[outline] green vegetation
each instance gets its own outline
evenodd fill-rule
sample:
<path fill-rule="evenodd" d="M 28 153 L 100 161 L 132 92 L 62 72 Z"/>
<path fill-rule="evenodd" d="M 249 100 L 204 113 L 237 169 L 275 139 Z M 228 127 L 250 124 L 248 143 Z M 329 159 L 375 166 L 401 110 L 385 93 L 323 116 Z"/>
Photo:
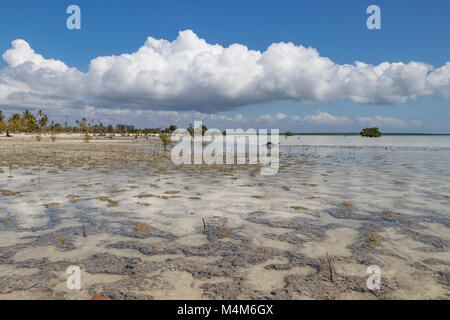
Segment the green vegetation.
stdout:
<path fill-rule="evenodd" d="M 170 125 L 169 127 L 164 130 L 164 132 L 168 133 L 172 133 L 177 130 L 177 126 L 175 125 Z"/>
<path fill-rule="evenodd" d="M 43 110 L 39 110 L 38 113 L 39 118 L 38 122 L 39 130 L 45 129 L 47 125 L 48 120 L 48 116 L 41 111 Z"/>
<path fill-rule="evenodd" d="M 86 133 L 83 138 L 85 143 L 89 143 L 89 141 L 90 141 L 92 137 L 88 134 Z"/>
<path fill-rule="evenodd" d="M 160 136 L 161 142 L 164 147 L 165 150 L 167 150 L 167 146 L 171 144 L 171 140 L 167 134 L 163 132 L 161 132 L 159 136 Z"/>
<path fill-rule="evenodd" d="M 0 109 L 0 133 L 5 132 L 7 129 L 7 124 L 2 120 L 4 120 L 4 116 L 2 111 Z"/>
<path fill-rule="evenodd" d="M 285 137 L 291 136 L 295 135 L 290 131 L 287 131 L 285 134 Z"/>
<path fill-rule="evenodd" d="M 378 137 L 382 136 L 382 134 L 377 127 L 372 127 L 374 128 L 367 128 L 363 129 L 360 133 L 361 136 L 366 137 Z"/>
<path fill-rule="evenodd" d="M 195 128 L 191 125 L 193 124 L 189 124 L 188 129 L 187 127 L 187 131 L 191 134 L 189 135 L 194 136 L 194 132 L 196 133 L 198 132 L 199 134 L 200 128 L 197 128 L 193 129 Z M 204 125 L 202 125 L 201 129 L 201 133 L 203 137 L 205 133 L 208 130 L 206 126 Z M 195 131 L 196 130 L 198 131 Z"/>
<path fill-rule="evenodd" d="M 105 136 L 107 133 L 111 135 L 116 134 L 127 135 L 131 134 L 135 135 L 139 134 L 143 135 L 152 134 L 158 134 L 162 132 L 171 135 L 177 128 L 177 126 L 173 124 L 166 128 L 148 128 L 140 129 L 136 128 L 132 125 L 122 124 L 118 124 L 114 128 L 112 124 L 106 125 L 98 121 L 90 120 L 83 118 L 80 120 L 75 120 L 75 126 L 69 126 L 67 122 L 62 125 L 50 120 L 47 114 L 40 110 L 35 115 L 27 110 L 22 113 L 13 113 L 7 121 L 5 115 L 0 109 L 0 133 L 21 133 L 25 132 L 30 133 L 49 133 L 53 136 L 58 133 L 83 133 L 86 135 L 96 135 Z"/>
<path fill-rule="evenodd" d="M 40 110 L 35 117 L 30 111 L 26 110 L 21 114 L 17 113 L 12 114 L 8 121 L 4 120 L 6 119 L 2 111 L 0 111 L 0 132 L 6 132 L 8 136 L 10 132 L 27 132 L 31 133 L 40 132 L 47 129 L 48 116 Z"/>

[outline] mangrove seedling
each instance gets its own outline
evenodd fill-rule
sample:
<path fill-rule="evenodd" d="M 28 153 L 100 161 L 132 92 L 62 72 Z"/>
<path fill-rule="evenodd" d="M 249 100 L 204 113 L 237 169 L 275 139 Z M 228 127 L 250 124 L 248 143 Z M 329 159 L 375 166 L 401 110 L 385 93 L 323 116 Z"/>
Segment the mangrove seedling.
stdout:
<path fill-rule="evenodd" d="M 204 219 L 205 218 L 202 218 L 203 226 L 203 233 L 207 232 L 206 231 L 206 223 Z"/>
<path fill-rule="evenodd" d="M 164 147 L 165 152 L 167 150 L 167 146 L 171 144 L 171 140 L 167 134 L 162 132 L 161 131 L 160 136 L 161 142 Z"/>

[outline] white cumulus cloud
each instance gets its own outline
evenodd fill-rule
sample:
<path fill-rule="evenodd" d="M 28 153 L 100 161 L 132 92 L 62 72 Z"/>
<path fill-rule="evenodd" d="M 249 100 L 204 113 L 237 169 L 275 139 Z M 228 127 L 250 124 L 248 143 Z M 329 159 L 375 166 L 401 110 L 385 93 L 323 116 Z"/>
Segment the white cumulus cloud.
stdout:
<path fill-rule="evenodd" d="M 0 104 L 11 107 L 21 106 L 53 108 L 72 107 L 88 105 L 99 108 L 126 108 L 148 110 L 191 110 L 207 113 L 230 110 L 241 106 L 282 100 L 310 103 L 344 100 L 360 103 L 383 104 L 405 103 L 427 95 L 437 95 L 450 99 L 450 62 L 436 69 L 431 65 L 421 62 L 385 62 L 375 66 L 358 61 L 351 65 L 339 65 L 326 57 L 322 57 L 316 49 L 290 43 L 274 43 L 262 52 L 248 49 L 245 45 L 235 44 L 225 47 L 218 44 L 210 44 L 190 30 L 180 32 L 177 38 L 171 41 L 149 37 L 143 46 L 133 53 L 114 56 L 101 56 L 92 60 L 87 73 L 67 66 L 64 62 L 46 58 L 35 52 L 25 40 L 13 40 L 11 48 L 2 55 L 8 66 L 0 70 Z M 310 121 L 342 121 L 346 119 L 333 119 L 324 113 Z"/>

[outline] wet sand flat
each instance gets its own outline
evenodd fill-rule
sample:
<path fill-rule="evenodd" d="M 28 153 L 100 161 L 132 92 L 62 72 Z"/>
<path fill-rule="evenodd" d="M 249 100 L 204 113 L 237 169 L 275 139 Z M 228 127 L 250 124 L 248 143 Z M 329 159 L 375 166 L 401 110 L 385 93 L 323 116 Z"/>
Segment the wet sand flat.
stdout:
<path fill-rule="evenodd" d="M 60 139 L 55 142 L 18 138 L 0 138 L 0 299 L 90 299 L 96 296 L 116 299 L 450 299 L 450 172 L 449 168 L 450 148 L 441 144 L 427 147 L 409 145 L 337 146 L 326 140 L 318 145 L 282 142 L 279 173 L 273 176 L 260 176 L 258 165 L 174 165 L 156 140 L 92 141 L 86 144 L 79 139 Z M 82 269 L 82 290 L 70 290 L 66 288 L 67 268 L 73 264 Z M 381 271 L 381 289 L 367 289 L 367 266 L 378 265 Z"/>

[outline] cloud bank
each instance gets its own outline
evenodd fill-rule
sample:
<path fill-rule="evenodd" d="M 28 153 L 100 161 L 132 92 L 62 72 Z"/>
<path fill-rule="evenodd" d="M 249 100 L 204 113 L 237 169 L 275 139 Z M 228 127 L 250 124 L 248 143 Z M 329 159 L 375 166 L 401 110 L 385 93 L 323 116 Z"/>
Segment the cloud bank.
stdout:
<path fill-rule="evenodd" d="M 8 66 L 0 70 L 0 104 L 11 107 L 80 108 L 88 105 L 100 108 L 124 108 L 144 110 L 195 111 L 209 113 L 231 110 L 241 106 L 284 100 L 306 103 L 331 102 L 340 100 L 371 104 L 391 104 L 404 103 L 426 96 L 432 95 L 450 98 L 450 61 L 438 68 L 422 62 L 385 62 L 375 66 L 358 61 L 351 65 L 340 65 L 325 57 L 321 57 L 316 49 L 290 43 L 274 43 L 262 52 L 248 49 L 245 45 L 235 44 L 226 47 L 216 44 L 209 44 L 190 30 L 180 32 L 174 42 L 149 37 L 143 46 L 133 53 L 116 56 L 103 56 L 92 59 L 88 72 L 84 73 L 57 60 L 47 59 L 34 51 L 25 40 L 13 40 L 11 48 L 2 55 Z"/>

